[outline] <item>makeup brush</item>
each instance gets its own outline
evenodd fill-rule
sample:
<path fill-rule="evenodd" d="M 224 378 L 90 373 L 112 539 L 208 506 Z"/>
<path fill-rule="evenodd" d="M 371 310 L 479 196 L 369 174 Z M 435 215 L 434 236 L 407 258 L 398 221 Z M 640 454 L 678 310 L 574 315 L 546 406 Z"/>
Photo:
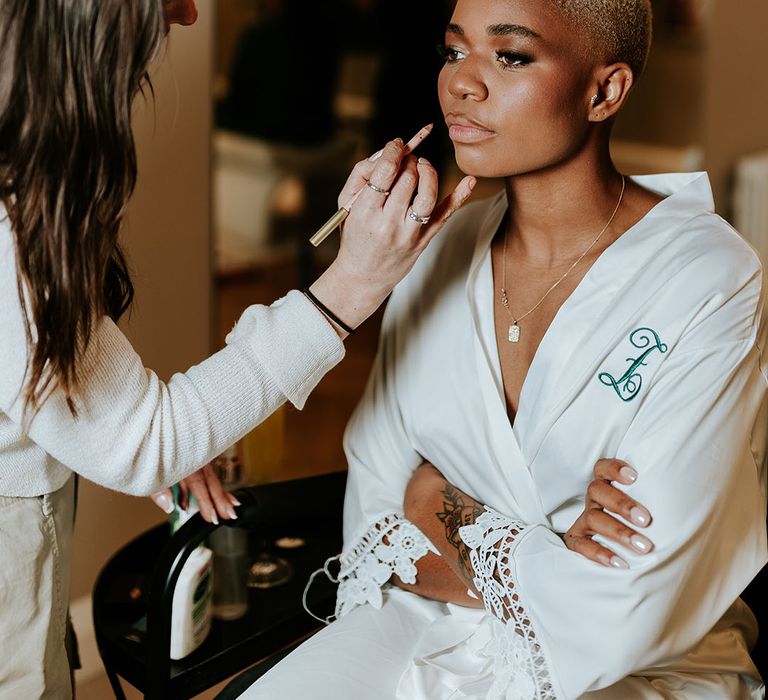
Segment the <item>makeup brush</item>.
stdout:
<path fill-rule="evenodd" d="M 347 205 L 343 206 L 310 238 L 310 242 L 313 246 L 317 247 L 338 227 L 346 220 L 354 203 L 363 190 L 362 187 L 351 199 Z M 419 146 L 427 137 L 431 132 L 433 128 L 434 124 L 429 124 L 418 132 L 405 146 L 405 155 L 409 154 Z"/>

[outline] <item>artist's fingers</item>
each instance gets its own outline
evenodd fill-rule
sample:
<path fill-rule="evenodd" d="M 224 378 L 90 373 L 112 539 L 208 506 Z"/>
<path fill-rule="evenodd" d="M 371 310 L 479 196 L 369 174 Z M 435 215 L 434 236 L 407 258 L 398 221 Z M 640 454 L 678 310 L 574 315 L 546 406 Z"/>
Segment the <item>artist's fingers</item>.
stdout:
<path fill-rule="evenodd" d="M 349 208 L 356 195 L 365 187 L 376 167 L 376 163 L 384 154 L 385 149 L 381 149 L 368 158 L 357 163 L 340 194 L 338 200 L 339 207 Z M 434 124 L 429 124 L 420 130 L 403 148 L 403 156 L 412 153 L 432 132 Z"/>
<path fill-rule="evenodd" d="M 360 161 L 355 165 L 339 195 L 338 200 L 338 207 L 348 207 L 354 199 L 357 194 L 365 187 L 376 166 L 376 161 L 380 158 L 383 153 L 383 149 L 370 158 Z"/>
<path fill-rule="evenodd" d="M 416 191 L 419 179 L 416 157 L 407 156 L 401 164 L 401 169 L 391 187 L 390 194 L 385 202 L 384 211 L 387 217 L 398 222 L 402 221 Z"/>
<path fill-rule="evenodd" d="M 222 484 L 214 469 L 210 464 L 206 464 L 203 468 L 203 475 L 207 489 L 217 513 L 226 520 L 237 520 L 237 515 L 232 500 Z"/>
<path fill-rule="evenodd" d="M 414 217 L 423 217 L 430 218 L 437 203 L 438 193 L 438 180 L 437 173 L 430 163 L 425 158 L 419 158 L 417 164 L 418 182 L 416 194 L 410 207 L 410 211 Z M 421 228 L 426 225 L 411 217 L 406 210 L 406 223 L 412 226 L 415 232 L 421 232 Z"/>
<path fill-rule="evenodd" d="M 459 183 L 452 193 L 445 198 L 435 209 L 432 214 L 430 222 L 424 229 L 422 233 L 425 245 L 434 238 L 456 211 L 458 211 L 471 194 L 477 182 L 475 178 L 471 176 L 467 176 Z"/>
<path fill-rule="evenodd" d="M 402 139 L 396 139 L 387 144 L 383 150 L 382 154 L 375 163 L 375 166 L 368 179 L 367 186 L 363 187 L 354 207 L 375 211 L 382 209 L 390 196 L 393 185 L 400 172 L 403 158 L 406 154 Z"/>
<path fill-rule="evenodd" d="M 202 469 L 188 477 L 182 482 L 188 486 L 189 490 L 196 500 L 200 514 L 206 522 L 218 524 L 218 515 L 211 499 Z"/>
<path fill-rule="evenodd" d="M 607 567 L 622 569 L 630 568 L 626 561 L 607 548 L 595 541 L 589 536 L 580 535 L 568 532 L 563 538 L 568 548 L 597 563 Z"/>
<path fill-rule="evenodd" d="M 189 489 L 186 480 L 182 480 L 182 481 L 178 483 L 179 492 L 178 501 L 179 506 L 182 510 L 186 511 L 189 505 Z"/>
<path fill-rule="evenodd" d="M 174 509 L 173 494 L 172 490 L 170 488 L 157 492 L 150 496 L 151 500 L 162 510 L 167 514 L 172 513 Z"/>
<path fill-rule="evenodd" d="M 591 508 L 584 513 L 584 520 L 587 532 L 591 536 L 598 534 L 610 540 L 628 548 L 640 554 L 648 554 L 653 548 L 653 543 L 646 537 L 638 533 L 610 514 L 598 508 Z"/>
<path fill-rule="evenodd" d="M 218 515 L 225 519 L 237 519 L 237 515 L 234 509 L 230 496 L 224 488 L 220 480 L 211 464 L 207 464 L 202 470 L 208 492 Z"/>

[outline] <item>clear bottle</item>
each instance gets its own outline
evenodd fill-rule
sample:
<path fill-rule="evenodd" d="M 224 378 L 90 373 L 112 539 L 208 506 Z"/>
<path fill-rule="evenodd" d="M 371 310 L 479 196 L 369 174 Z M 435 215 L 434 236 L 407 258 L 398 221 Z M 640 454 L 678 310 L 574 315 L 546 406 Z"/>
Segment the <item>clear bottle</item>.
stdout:
<path fill-rule="evenodd" d="M 208 543 L 213 553 L 214 584 L 213 589 L 213 616 L 222 620 L 232 620 L 240 618 L 246 613 L 248 606 L 247 576 L 248 568 L 247 534 L 245 530 L 236 527 L 220 526 L 209 537 Z"/>
<path fill-rule="evenodd" d="M 248 572 L 248 534 L 246 530 L 236 527 L 221 525 L 208 537 L 208 545 L 213 552 L 213 569 L 214 573 L 213 596 L 213 616 L 222 620 L 232 620 L 240 618 L 246 613 L 248 606 L 247 578 Z M 234 445 L 213 461 L 213 466 L 226 490 L 233 490 L 242 484 L 242 470 L 236 447 Z"/>

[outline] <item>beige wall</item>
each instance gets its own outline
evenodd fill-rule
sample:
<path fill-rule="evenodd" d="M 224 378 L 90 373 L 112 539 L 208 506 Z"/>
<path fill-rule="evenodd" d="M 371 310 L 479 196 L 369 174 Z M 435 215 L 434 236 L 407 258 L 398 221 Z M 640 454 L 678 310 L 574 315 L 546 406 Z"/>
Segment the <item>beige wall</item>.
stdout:
<path fill-rule="evenodd" d="M 671 41 L 661 38 L 654 42 L 645 72 L 632 92 L 625 108 L 616 124 L 615 137 L 632 141 L 685 147 L 701 143 L 704 129 L 702 108 L 705 82 L 704 67 L 706 50 L 704 42 L 690 41 Z"/>
<path fill-rule="evenodd" d="M 765 54 L 765 46 L 768 35 L 768 3 L 764 0 L 712 0 L 709 31 L 701 38 L 670 39 L 661 35 L 655 43 L 646 74 L 639 84 L 617 126 L 616 137 L 629 140 L 682 146 L 699 145 L 704 153 L 704 166 L 711 176 L 718 211 L 725 216 L 731 215 L 732 176 L 739 157 L 768 148 L 768 61 Z"/>
<path fill-rule="evenodd" d="M 722 213 L 729 214 L 727 204 L 731 186 L 733 168 L 739 157 L 768 147 L 768 59 L 766 55 L 766 42 L 768 38 L 768 3 L 764 0 L 719 0 L 714 4 L 711 34 L 709 38 L 705 70 L 707 85 L 705 96 L 705 165 L 710 174 L 718 203 Z"/>
<path fill-rule="evenodd" d="M 194 27 L 172 29 L 167 51 L 153 77 L 156 99 L 154 104 L 137 101 L 135 123 L 139 161 L 139 182 L 123 235 L 134 274 L 137 296 L 133 314 L 124 329 L 147 365 L 165 379 L 204 358 L 209 351 L 211 332 L 210 217 L 209 139 L 210 133 L 212 41 L 211 0 L 199 1 L 200 18 Z M 90 593 L 97 572 L 110 555 L 125 542 L 165 517 L 149 500 L 113 493 L 82 480 L 73 556 L 73 599 Z"/>

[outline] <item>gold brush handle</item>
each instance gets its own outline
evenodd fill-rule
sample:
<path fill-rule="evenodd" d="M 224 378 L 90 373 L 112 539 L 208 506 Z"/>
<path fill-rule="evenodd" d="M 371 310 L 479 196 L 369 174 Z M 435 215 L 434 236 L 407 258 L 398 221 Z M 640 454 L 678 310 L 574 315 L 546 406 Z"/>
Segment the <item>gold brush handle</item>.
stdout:
<path fill-rule="evenodd" d="M 310 239 L 310 243 L 315 247 L 317 247 L 338 227 L 344 222 L 350 213 L 348 209 L 341 207 Z"/>

